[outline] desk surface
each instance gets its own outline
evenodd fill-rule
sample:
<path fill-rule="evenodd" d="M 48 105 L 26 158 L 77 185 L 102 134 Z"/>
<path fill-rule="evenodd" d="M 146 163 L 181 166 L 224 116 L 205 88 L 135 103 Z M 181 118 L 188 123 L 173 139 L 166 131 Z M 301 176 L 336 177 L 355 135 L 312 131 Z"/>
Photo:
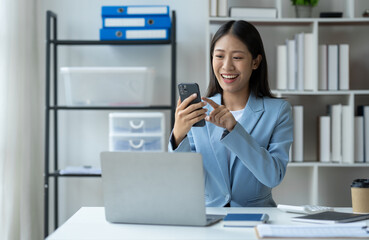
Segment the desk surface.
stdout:
<path fill-rule="evenodd" d="M 87 239 L 91 240 L 98 239 L 158 239 L 162 240 L 169 239 L 241 239 L 243 240 L 248 239 L 253 240 L 257 239 L 253 228 L 226 228 L 222 227 L 222 221 L 211 226 L 205 227 L 172 226 L 156 225 L 124 224 L 113 224 L 106 221 L 103 207 L 83 207 L 46 239 L 50 240 L 69 239 L 76 239 L 80 240 Z M 276 208 L 207 208 L 207 213 L 212 214 L 241 213 L 267 213 L 269 216 L 269 224 L 302 224 L 291 221 L 291 217 L 302 215 L 300 214 L 285 213 Z M 339 211 L 352 212 L 351 208 L 335 208 Z"/>

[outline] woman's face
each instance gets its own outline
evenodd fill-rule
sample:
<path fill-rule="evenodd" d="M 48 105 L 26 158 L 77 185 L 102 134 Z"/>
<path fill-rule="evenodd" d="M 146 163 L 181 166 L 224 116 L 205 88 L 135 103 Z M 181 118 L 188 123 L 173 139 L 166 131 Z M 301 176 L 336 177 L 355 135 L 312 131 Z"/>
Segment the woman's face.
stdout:
<path fill-rule="evenodd" d="M 261 60 L 261 54 L 254 60 L 246 45 L 238 39 L 238 38 L 231 34 L 227 34 L 220 38 L 215 44 L 213 55 L 213 59 L 212 63 L 214 72 L 219 84 L 223 90 L 223 93 L 243 93 L 247 94 L 249 91 L 249 81 L 253 70 L 257 68 Z"/>

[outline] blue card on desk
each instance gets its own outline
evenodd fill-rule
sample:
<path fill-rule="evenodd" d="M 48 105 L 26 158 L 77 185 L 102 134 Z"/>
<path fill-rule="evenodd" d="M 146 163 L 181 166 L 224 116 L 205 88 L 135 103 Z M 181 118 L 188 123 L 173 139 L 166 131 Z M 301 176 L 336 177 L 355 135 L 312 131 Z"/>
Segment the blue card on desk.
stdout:
<path fill-rule="evenodd" d="M 266 223 L 270 217 L 266 214 L 258 213 L 230 213 L 226 215 L 226 216 L 223 220 L 223 226 L 226 227 L 253 227 L 259 224 Z"/>

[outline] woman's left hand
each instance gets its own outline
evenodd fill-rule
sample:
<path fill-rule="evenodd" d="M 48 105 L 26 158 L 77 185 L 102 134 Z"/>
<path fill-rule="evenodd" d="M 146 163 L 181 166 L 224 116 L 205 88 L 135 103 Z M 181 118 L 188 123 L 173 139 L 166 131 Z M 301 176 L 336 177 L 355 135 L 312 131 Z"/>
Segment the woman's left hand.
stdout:
<path fill-rule="evenodd" d="M 202 96 L 202 100 L 208 103 L 212 106 L 214 110 L 210 112 L 211 113 L 207 116 L 206 116 L 205 120 L 214 124 L 218 126 L 226 129 L 230 132 L 232 131 L 237 122 L 230 111 L 223 105 L 219 105 L 210 99 Z"/>

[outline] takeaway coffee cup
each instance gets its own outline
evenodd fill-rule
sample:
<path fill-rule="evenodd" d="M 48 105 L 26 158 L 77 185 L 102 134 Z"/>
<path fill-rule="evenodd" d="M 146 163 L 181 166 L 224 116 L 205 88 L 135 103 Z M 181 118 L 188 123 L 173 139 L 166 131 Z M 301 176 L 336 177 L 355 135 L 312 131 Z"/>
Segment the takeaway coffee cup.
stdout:
<path fill-rule="evenodd" d="M 355 179 L 351 185 L 352 206 L 354 214 L 355 213 L 369 213 L 369 179 Z"/>

